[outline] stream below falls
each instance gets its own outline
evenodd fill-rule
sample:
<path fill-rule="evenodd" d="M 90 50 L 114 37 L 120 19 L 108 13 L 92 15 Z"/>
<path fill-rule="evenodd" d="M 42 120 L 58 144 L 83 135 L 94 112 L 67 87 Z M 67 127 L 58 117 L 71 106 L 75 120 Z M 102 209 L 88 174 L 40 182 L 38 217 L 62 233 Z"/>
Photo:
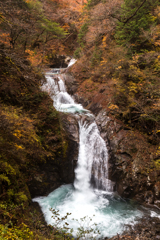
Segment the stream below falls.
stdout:
<path fill-rule="evenodd" d="M 113 191 L 113 183 L 108 178 L 108 153 L 105 142 L 101 137 L 93 115 L 89 111 L 84 109 L 80 104 L 75 103 L 74 99 L 67 93 L 65 85 L 57 68 L 56 71 L 50 72 L 46 74 L 47 83 L 43 85 L 42 89 L 48 92 L 53 100 L 55 108 L 59 111 L 73 114 L 78 119 L 79 127 L 79 151 L 77 167 L 75 170 L 75 179 L 73 184 L 63 185 L 49 194 L 47 197 L 38 197 L 33 199 L 33 201 L 38 202 L 41 208 L 47 223 L 53 225 L 57 224 L 57 217 L 52 218 L 53 214 L 50 210 L 51 208 L 56 210 L 60 216 L 60 218 L 64 217 L 67 213 L 71 213 L 66 220 L 69 229 L 73 229 L 72 235 L 76 238 L 77 236 L 81 236 L 81 239 L 103 239 L 103 237 L 111 237 L 115 235 L 120 234 L 127 229 L 127 225 L 131 226 L 136 224 L 138 220 L 142 218 L 144 214 L 150 216 L 159 216 L 157 213 L 143 207 L 130 200 L 123 199 Z M 79 227 L 83 230 L 88 230 L 88 234 L 80 235 Z M 63 228 L 64 222 L 60 222 L 57 226 Z M 84 121 L 84 114 L 87 118 L 87 121 Z M 70 65 L 74 63 L 74 61 L 70 63 Z"/>

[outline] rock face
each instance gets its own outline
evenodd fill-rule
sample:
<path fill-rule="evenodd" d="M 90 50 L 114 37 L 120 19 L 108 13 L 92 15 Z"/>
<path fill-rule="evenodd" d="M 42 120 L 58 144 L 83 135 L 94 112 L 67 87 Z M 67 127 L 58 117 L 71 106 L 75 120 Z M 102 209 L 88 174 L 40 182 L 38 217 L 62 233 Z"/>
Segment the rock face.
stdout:
<path fill-rule="evenodd" d="M 152 148 L 146 141 L 144 137 L 137 132 L 125 127 L 122 123 L 116 120 L 109 117 L 107 111 L 101 110 L 96 118 L 97 123 L 101 131 L 102 137 L 109 143 L 110 157 L 110 168 L 109 170 L 111 179 L 116 182 L 116 189 L 119 194 L 124 197 L 135 198 L 138 200 L 141 200 L 149 204 L 157 203 L 156 202 L 160 197 L 159 193 L 159 189 L 156 193 L 157 185 L 157 180 L 160 180 L 160 172 L 155 170 L 154 166 L 152 152 Z"/>
<path fill-rule="evenodd" d="M 62 74 L 61 76 L 63 79 L 67 88 L 67 92 L 71 95 L 72 95 L 77 91 L 78 85 L 78 84 L 75 80 L 73 76 L 69 73 L 64 73 L 66 74 Z"/>
<path fill-rule="evenodd" d="M 64 141 L 63 139 L 64 145 L 64 150 L 65 148 L 64 155 L 64 159 L 62 160 L 61 167 L 61 173 L 63 181 L 63 182 L 68 183 L 73 183 L 75 178 L 75 175 L 74 170 L 77 164 L 78 159 L 79 143 L 79 126 L 78 122 L 80 121 L 83 122 L 87 122 L 90 124 L 93 120 L 94 122 L 94 118 L 86 116 L 77 115 L 69 113 L 60 113 L 62 126 L 64 133 L 64 137 L 63 135 Z"/>
<path fill-rule="evenodd" d="M 64 145 L 60 149 L 59 155 L 53 160 L 52 158 L 48 157 L 45 162 L 41 163 L 36 167 L 35 172 L 32 168 L 30 179 L 28 181 L 29 190 L 32 198 L 39 196 L 47 195 L 52 191 L 59 187 L 60 185 L 64 184 L 72 183 L 74 180 L 74 169 L 75 169 L 78 157 L 78 150 L 79 136 L 78 121 L 74 115 L 70 114 L 60 113 L 60 120 L 62 131 L 61 130 L 62 145 Z M 49 141 L 55 141 L 55 139 L 49 139 Z"/>
<path fill-rule="evenodd" d="M 120 236 L 118 235 L 111 238 L 109 239 L 112 240 L 156 240 L 160 239 L 160 223 L 159 219 L 155 217 L 153 218 L 152 218 L 148 216 L 144 218 L 139 222 L 139 223 L 135 225 L 133 229 L 132 228 L 127 231 L 122 235 Z"/>
<path fill-rule="evenodd" d="M 66 57 L 65 55 L 57 55 L 51 60 L 52 64 L 48 67 L 53 68 L 66 68 L 67 67 L 69 62 L 71 59 L 70 57 Z"/>
<path fill-rule="evenodd" d="M 72 183 L 74 180 L 74 169 L 75 169 L 78 158 L 78 154 L 79 138 L 79 130 L 78 121 L 76 117 L 72 114 L 70 114 L 60 113 L 61 121 L 64 134 L 63 138 L 65 139 L 63 140 L 64 146 L 64 154 L 63 152 L 64 159 L 62 160 L 61 167 L 61 172 L 63 179 L 64 182 L 67 183 Z"/>
<path fill-rule="evenodd" d="M 32 198 L 39 196 L 42 196 L 47 195 L 52 191 L 59 187 L 63 182 L 58 165 L 51 159 L 47 159 L 45 163 L 44 162 L 38 165 L 35 170 L 35 174 L 33 170 L 30 175 L 30 178 L 27 183 Z"/>

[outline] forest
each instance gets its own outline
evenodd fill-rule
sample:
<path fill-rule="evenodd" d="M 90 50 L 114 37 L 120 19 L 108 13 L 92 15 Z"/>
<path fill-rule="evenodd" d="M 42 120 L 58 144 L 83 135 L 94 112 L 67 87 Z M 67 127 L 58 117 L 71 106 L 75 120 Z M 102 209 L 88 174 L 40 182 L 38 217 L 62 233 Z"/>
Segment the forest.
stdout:
<path fill-rule="evenodd" d="M 90 102 L 99 102 L 103 108 L 107 109 L 108 115 L 122 123 L 126 128 L 143 136 L 148 145 L 153 149 L 149 165 L 156 180 L 158 199 L 160 198 L 160 62 L 160 2 L 155 0 L 45 0 L 0 0 L 0 239 L 72 239 L 70 237 L 50 226 L 46 225 L 39 208 L 32 203 L 34 185 L 38 182 L 43 189 L 50 184 L 47 179 L 44 186 L 36 177 L 41 179 L 44 164 L 53 161 L 55 165 L 54 176 L 57 183 L 54 188 L 58 187 L 62 181 L 60 172 L 63 167 L 60 159 L 66 160 L 67 138 L 62 127 L 60 114 L 56 111 L 49 95 L 41 90 L 42 84 L 46 81 L 44 75 L 46 69 L 55 64 L 59 56 L 69 56 L 77 59 L 77 63 L 68 70 L 77 81 L 79 86 L 76 94 Z"/>

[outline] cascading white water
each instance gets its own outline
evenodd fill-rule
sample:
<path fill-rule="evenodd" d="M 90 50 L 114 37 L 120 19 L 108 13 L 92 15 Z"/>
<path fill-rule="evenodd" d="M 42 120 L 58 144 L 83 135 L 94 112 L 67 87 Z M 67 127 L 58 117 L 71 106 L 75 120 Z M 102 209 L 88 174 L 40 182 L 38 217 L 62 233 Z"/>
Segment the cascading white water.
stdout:
<path fill-rule="evenodd" d="M 91 180 L 94 181 L 94 187 L 98 189 L 102 189 L 107 191 L 111 191 L 112 190 L 112 186 L 111 182 L 108 178 L 108 154 L 105 142 L 104 141 L 101 137 L 99 131 L 95 122 L 90 123 L 89 125 L 86 121 L 84 124 L 79 123 L 79 139 L 80 137 L 79 149 L 78 166 L 75 172 L 76 179 L 75 180 L 74 185 L 77 190 L 84 189 L 88 191 L 88 188 L 89 190 L 91 184 Z"/>
<path fill-rule="evenodd" d="M 82 105 L 78 104 L 75 103 L 73 99 L 66 91 L 66 89 L 63 80 L 59 77 L 54 79 L 54 78 L 50 76 L 46 76 L 47 82 L 47 83 L 43 85 L 42 90 L 47 91 L 53 100 L 54 104 L 54 106 L 58 111 L 65 112 L 75 113 L 77 112 L 81 113 L 82 112 L 88 112 L 87 110 L 83 109 Z"/>
<path fill-rule="evenodd" d="M 79 152 L 77 168 L 75 170 L 75 178 L 74 185 L 64 185 L 52 192 L 46 197 L 39 197 L 32 200 L 39 203 L 44 214 L 46 222 L 49 224 L 54 224 L 55 222 L 49 209 L 52 208 L 59 210 L 60 215 L 64 216 L 67 212 L 71 213 L 67 220 L 69 227 L 74 229 L 73 235 L 76 236 L 77 230 L 83 217 L 87 216 L 91 217 L 96 224 L 101 233 L 101 238 L 104 236 L 110 237 L 122 232 L 127 224 L 133 225 L 136 221 L 136 218 L 143 216 L 142 212 L 133 205 L 130 204 L 126 201 L 115 195 L 112 191 L 112 183 L 108 178 L 108 154 L 105 142 L 101 137 L 97 126 L 93 119 L 93 115 L 83 108 L 80 104 L 76 104 L 71 96 L 67 92 L 63 81 L 60 76 L 52 77 L 48 75 L 46 76 L 47 82 L 42 88 L 43 90 L 48 92 L 54 101 L 54 106 L 58 111 L 84 115 L 90 116 L 92 120 L 90 121 L 79 121 Z M 90 235 L 88 237 L 84 239 L 90 239 Z M 72 219 L 78 219 L 78 222 Z M 89 223 L 85 223 L 87 224 L 86 229 Z"/>

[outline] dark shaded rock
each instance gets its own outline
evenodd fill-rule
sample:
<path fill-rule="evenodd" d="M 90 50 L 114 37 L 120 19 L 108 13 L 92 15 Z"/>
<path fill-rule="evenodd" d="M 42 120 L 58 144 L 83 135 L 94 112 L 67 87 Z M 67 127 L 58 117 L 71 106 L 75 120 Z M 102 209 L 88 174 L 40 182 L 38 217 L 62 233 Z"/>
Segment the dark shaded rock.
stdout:
<path fill-rule="evenodd" d="M 41 163 L 37 166 L 35 170 L 35 174 L 33 174 L 34 172 L 32 168 L 32 172 L 33 172 L 31 175 L 29 180 L 28 178 L 28 185 L 30 193 L 32 198 L 39 196 L 48 195 L 49 193 L 57 188 L 63 183 L 58 165 L 58 164 L 56 165 L 54 160 L 50 159 L 49 159 L 45 162 Z"/>
<path fill-rule="evenodd" d="M 88 105 L 87 108 L 89 110 L 95 114 L 93 115 L 97 115 L 100 111 L 101 109 L 102 111 L 102 107 L 101 104 L 97 103 L 92 103 Z"/>
<path fill-rule="evenodd" d="M 78 160 L 78 156 L 79 136 L 79 131 L 78 120 L 75 115 L 71 114 L 60 113 L 61 121 L 64 134 L 63 139 L 64 137 L 63 143 L 64 141 L 64 148 L 65 152 L 64 153 L 64 157 L 63 161 L 61 165 L 61 170 L 62 178 L 65 183 L 72 183 L 74 180 L 74 175 L 75 177 L 74 170 L 75 168 Z"/>
<path fill-rule="evenodd" d="M 154 196 L 152 192 L 153 191 L 149 191 L 145 192 L 144 196 L 145 202 L 149 204 L 153 204 L 154 202 Z"/>
<path fill-rule="evenodd" d="M 67 74 L 62 74 L 61 76 L 63 79 L 67 88 L 67 92 L 71 95 L 72 95 L 77 91 L 78 85 L 77 81 L 75 81 L 74 77 L 69 73 L 65 73 Z"/>
<path fill-rule="evenodd" d="M 53 63 L 48 66 L 51 68 L 66 68 L 67 67 L 69 62 L 69 61 L 72 59 L 63 55 L 57 55 L 51 60 L 49 61 Z"/>
<path fill-rule="evenodd" d="M 76 102 L 82 105 L 83 105 L 84 108 L 88 108 L 87 107 L 90 103 L 91 102 L 87 99 L 85 99 L 76 94 L 74 94 L 74 98 Z"/>
<path fill-rule="evenodd" d="M 62 131 L 62 145 L 63 152 L 59 152 L 59 156 L 56 156 L 55 159 L 50 158 L 50 157 L 46 159 L 46 162 L 39 163 L 35 170 L 33 169 L 29 179 L 28 180 L 28 185 L 32 198 L 39 196 L 48 195 L 52 191 L 59 187 L 61 185 L 65 183 L 73 183 L 74 179 L 74 170 L 76 166 L 78 158 L 79 135 L 79 131 L 78 120 L 81 118 L 75 116 L 71 114 L 60 113 L 60 119 Z M 53 143 L 57 140 L 56 136 L 52 136 L 47 139 L 49 144 Z M 53 146 L 54 148 L 54 143 Z"/>

